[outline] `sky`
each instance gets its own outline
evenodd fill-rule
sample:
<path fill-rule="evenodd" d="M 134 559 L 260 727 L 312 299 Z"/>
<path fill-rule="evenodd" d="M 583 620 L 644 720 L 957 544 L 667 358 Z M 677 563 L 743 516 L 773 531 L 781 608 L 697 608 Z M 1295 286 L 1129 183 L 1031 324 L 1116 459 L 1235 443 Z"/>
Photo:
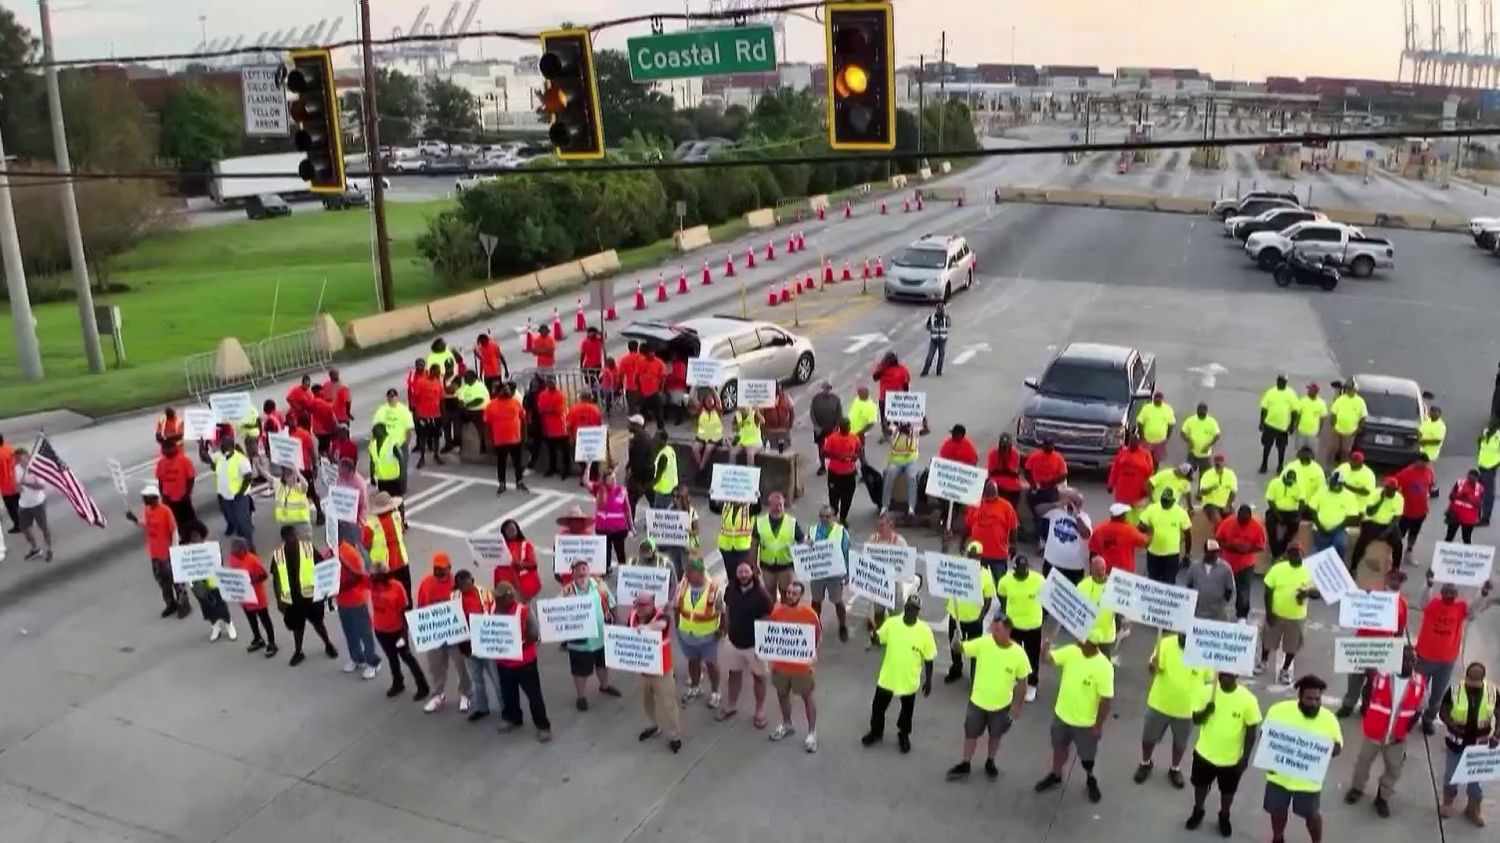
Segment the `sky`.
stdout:
<path fill-rule="evenodd" d="M 950 60 L 966 65 L 980 62 L 1096 65 L 1104 68 L 1150 66 L 1195 67 L 1220 78 L 1261 79 L 1268 75 L 1395 78 L 1404 35 L 1399 0 L 1217 0 L 1049 0 L 1043 3 L 996 0 L 895 0 L 898 60 L 915 63 L 918 54 L 937 55 L 945 28 Z M 212 39 L 296 26 L 300 31 L 324 18 L 345 17 L 341 38 L 353 37 L 358 6 L 352 0 L 51 0 L 58 56 L 71 59 L 192 50 L 201 43 L 203 31 Z M 628 15 L 707 10 L 710 0 L 551 0 L 543 5 L 514 0 L 480 0 L 480 28 L 535 31 L 567 20 L 592 23 Z M 787 61 L 822 61 L 822 27 L 810 21 L 787 18 Z M 428 0 L 371 0 L 375 35 L 388 37 L 395 26 L 404 30 Z M 512 57 L 535 50 L 532 44 L 484 39 L 461 46 L 463 57 Z M 26 25 L 39 32 L 37 6 L 30 0 L 0 0 Z M 595 46 L 622 48 L 626 37 L 647 32 L 646 26 L 606 30 Z M 428 21 L 439 24 L 454 0 L 431 0 Z M 1457 0 L 1442 0 L 1450 31 Z M 1477 3 L 1470 29 L 1480 24 Z M 470 0 L 462 0 L 460 20 Z"/>

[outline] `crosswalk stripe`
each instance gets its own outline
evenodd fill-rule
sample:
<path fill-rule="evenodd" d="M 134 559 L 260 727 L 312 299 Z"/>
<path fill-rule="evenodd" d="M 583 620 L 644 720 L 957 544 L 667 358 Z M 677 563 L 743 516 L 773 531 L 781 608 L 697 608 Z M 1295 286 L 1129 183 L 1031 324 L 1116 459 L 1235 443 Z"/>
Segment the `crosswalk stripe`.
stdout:
<path fill-rule="evenodd" d="M 414 504 L 408 502 L 405 509 L 408 514 L 419 512 L 436 505 L 446 499 L 464 491 L 468 484 L 460 483 L 447 484 L 445 480 L 441 491 L 424 495 Z"/>

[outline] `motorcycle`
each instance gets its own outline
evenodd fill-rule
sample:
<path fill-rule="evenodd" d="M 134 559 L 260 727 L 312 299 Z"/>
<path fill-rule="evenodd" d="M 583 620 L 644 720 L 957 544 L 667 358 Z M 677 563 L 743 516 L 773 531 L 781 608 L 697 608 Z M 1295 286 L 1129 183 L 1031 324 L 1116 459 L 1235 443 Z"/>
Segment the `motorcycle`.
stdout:
<path fill-rule="evenodd" d="M 1311 258 L 1293 250 L 1284 260 L 1275 267 L 1273 277 L 1277 286 L 1284 288 L 1289 287 L 1293 284 L 1318 286 L 1325 291 L 1333 291 L 1337 286 L 1341 277 L 1337 268 L 1322 258 Z"/>

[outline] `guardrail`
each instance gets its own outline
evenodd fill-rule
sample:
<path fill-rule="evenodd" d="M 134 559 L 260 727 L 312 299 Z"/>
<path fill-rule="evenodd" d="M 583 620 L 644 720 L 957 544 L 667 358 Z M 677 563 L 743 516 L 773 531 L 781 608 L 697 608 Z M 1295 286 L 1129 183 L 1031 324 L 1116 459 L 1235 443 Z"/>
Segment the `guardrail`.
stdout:
<path fill-rule="evenodd" d="M 324 366 L 332 361 L 332 351 L 316 340 L 315 329 L 308 329 L 276 335 L 248 346 L 244 350 L 250 365 L 248 370 L 236 370 L 223 364 L 220 351 L 192 355 L 184 358 L 184 373 L 189 394 L 200 400 L 209 394 L 237 387 L 254 387 L 283 376 Z"/>

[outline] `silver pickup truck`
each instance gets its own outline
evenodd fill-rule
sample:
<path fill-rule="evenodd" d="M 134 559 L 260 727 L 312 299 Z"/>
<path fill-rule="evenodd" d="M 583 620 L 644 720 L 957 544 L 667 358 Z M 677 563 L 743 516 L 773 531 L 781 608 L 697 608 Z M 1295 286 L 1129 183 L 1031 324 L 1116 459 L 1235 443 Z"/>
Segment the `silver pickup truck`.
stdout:
<path fill-rule="evenodd" d="M 1325 259 L 1358 278 L 1367 278 L 1377 269 L 1394 269 L 1394 249 L 1389 240 L 1366 235 L 1358 227 L 1330 222 L 1305 222 L 1278 232 L 1258 232 L 1250 235 L 1245 244 L 1246 253 L 1263 268 L 1275 268 L 1293 249 L 1306 256 Z"/>

